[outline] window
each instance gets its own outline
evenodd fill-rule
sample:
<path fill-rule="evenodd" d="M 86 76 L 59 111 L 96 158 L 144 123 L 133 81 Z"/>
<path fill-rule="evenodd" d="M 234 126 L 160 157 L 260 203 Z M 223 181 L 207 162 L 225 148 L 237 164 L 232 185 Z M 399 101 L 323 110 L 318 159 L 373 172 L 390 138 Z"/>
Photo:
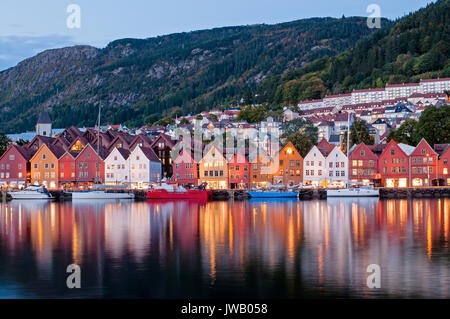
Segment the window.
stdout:
<path fill-rule="evenodd" d="M 394 156 L 395 154 L 395 149 L 391 149 L 391 156 Z"/>
<path fill-rule="evenodd" d="M 46 160 L 44 159 L 46 159 L 46 154 L 42 154 L 42 159 Z"/>
<path fill-rule="evenodd" d="M 10 164 L 6 164 L 6 169 L 9 170 L 10 168 Z"/>
<path fill-rule="evenodd" d="M 301 166 L 301 162 L 300 161 L 296 161 L 296 166 L 299 167 Z"/>
<path fill-rule="evenodd" d="M 34 164 L 34 169 L 37 169 L 38 168 L 38 164 Z"/>
<path fill-rule="evenodd" d="M 44 165 L 45 169 L 48 169 L 48 163 L 45 163 Z"/>
<path fill-rule="evenodd" d="M 50 165 L 51 169 L 52 169 L 56 168 L 55 167 L 54 163 L 51 163 L 51 167 Z"/>
<path fill-rule="evenodd" d="M 205 177 L 208 177 L 208 171 L 205 171 L 204 174 Z"/>
<path fill-rule="evenodd" d="M 333 162 L 330 162 L 329 164 L 329 168 L 333 168 Z"/>
<path fill-rule="evenodd" d="M 16 155 L 13 154 L 9 155 L 9 160 L 15 160 L 15 156 Z"/>
<path fill-rule="evenodd" d="M 223 170 L 220 171 L 220 176 L 223 176 Z"/>
<path fill-rule="evenodd" d="M 10 173 L 8 172 L 6 172 L 6 178 L 9 178 L 10 177 Z"/>
<path fill-rule="evenodd" d="M 282 160 L 280 160 L 280 166 L 283 166 L 284 165 L 284 161 Z"/>
<path fill-rule="evenodd" d="M 290 165 L 291 167 L 295 166 L 295 161 L 290 161 Z"/>
<path fill-rule="evenodd" d="M 321 176 L 322 176 L 322 170 L 318 170 L 318 175 Z"/>
<path fill-rule="evenodd" d="M 345 164 L 344 166 L 344 162 L 341 162 L 341 168 L 344 168 Z M 362 162 L 363 162 L 361 159 L 360 164 L 361 162 L 360 166 L 362 166 Z"/>
<path fill-rule="evenodd" d="M 306 172 L 306 176 L 309 176 L 309 170 L 306 170 L 305 174 Z"/>
<path fill-rule="evenodd" d="M 61 169 L 64 169 L 64 163 L 61 163 L 60 166 Z"/>
<path fill-rule="evenodd" d="M 329 176 L 332 177 L 333 175 L 333 171 L 329 171 Z"/>
<path fill-rule="evenodd" d="M 22 178 L 22 172 L 18 172 L 18 178 Z"/>
<path fill-rule="evenodd" d="M 363 150 L 361 150 L 360 154 L 361 156 L 365 156 L 365 151 Z"/>
<path fill-rule="evenodd" d="M 218 171 L 214 171 L 214 176 L 218 177 L 216 176 L 218 176 Z"/>
<path fill-rule="evenodd" d="M 344 177 L 345 175 L 345 171 L 341 171 L 341 176 Z"/>
<path fill-rule="evenodd" d="M 339 171 L 336 171 L 336 177 L 337 177 L 341 176 L 339 175 Z"/>

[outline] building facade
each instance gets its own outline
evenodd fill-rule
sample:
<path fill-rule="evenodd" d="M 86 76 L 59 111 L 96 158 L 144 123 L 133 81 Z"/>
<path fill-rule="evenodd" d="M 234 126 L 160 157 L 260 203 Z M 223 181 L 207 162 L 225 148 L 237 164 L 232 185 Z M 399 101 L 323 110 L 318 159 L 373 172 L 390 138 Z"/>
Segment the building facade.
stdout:
<path fill-rule="evenodd" d="M 349 179 L 351 182 L 366 183 L 375 183 L 377 179 L 378 165 L 378 159 L 375 153 L 373 153 L 370 147 L 364 143 L 360 143 L 351 150 L 349 158 Z"/>

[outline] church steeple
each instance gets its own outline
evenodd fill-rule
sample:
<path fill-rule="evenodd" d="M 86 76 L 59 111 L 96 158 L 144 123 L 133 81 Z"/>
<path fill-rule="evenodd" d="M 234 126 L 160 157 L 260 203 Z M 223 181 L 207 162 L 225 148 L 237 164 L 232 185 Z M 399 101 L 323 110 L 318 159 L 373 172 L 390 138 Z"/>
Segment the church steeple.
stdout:
<path fill-rule="evenodd" d="M 40 114 L 36 125 L 36 134 L 42 136 L 46 136 L 51 137 L 52 135 L 52 125 L 50 117 L 47 111 L 43 110 Z"/>

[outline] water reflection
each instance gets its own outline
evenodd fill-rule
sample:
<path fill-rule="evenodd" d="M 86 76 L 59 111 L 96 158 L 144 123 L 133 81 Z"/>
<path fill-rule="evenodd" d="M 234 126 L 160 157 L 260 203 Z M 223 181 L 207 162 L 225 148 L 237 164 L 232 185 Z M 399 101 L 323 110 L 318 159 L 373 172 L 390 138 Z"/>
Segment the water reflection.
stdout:
<path fill-rule="evenodd" d="M 93 201 L 66 203 L 16 201 L 0 204 L 0 297 L 147 297 L 151 298 L 202 297 L 433 297 L 450 298 L 449 248 L 448 244 L 450 203 L 448 199 L 412 200 L 344 199 L 330 199 L 326 201 L 301 201 L 293 200 L 197 203 L 184 201 L 148 202 Z M 66 266 L 72 263 L 80 264 L 82 271 L 82 289 L 70 290 L 66 288 Z M 368 289 L 366 285 L 368 264 L 379 264 L 381 268 L 381 289 Z"/>

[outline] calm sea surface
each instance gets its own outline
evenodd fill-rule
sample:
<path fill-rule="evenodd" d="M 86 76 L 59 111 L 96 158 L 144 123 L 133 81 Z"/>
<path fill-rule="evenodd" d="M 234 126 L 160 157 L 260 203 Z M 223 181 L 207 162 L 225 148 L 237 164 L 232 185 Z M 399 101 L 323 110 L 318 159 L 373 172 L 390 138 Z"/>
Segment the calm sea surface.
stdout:
<path fill-rule="evenodd" d="M 395 297 L 423 297 L 450 298 L 450 199 L 410 200 L 383 200 L 367 199 L 331 199 L 323 201 L 265 200 L 214 202 L 203 204 L 182 201 L 170 202 L 88 201 L 59 203 L 32 201 L 16 201 L 0 204 L 0 298 L 129 298 L 262 297 L 275 298 L 360 297 L 364 298 Z M 78 264 L 81 268 L 81 289 L 68 289 L 66 284 L 68 264 Z M 369 289 L 366 284 L 369 264 L 378 264 L 381 268 L 381 289 Z"/>

